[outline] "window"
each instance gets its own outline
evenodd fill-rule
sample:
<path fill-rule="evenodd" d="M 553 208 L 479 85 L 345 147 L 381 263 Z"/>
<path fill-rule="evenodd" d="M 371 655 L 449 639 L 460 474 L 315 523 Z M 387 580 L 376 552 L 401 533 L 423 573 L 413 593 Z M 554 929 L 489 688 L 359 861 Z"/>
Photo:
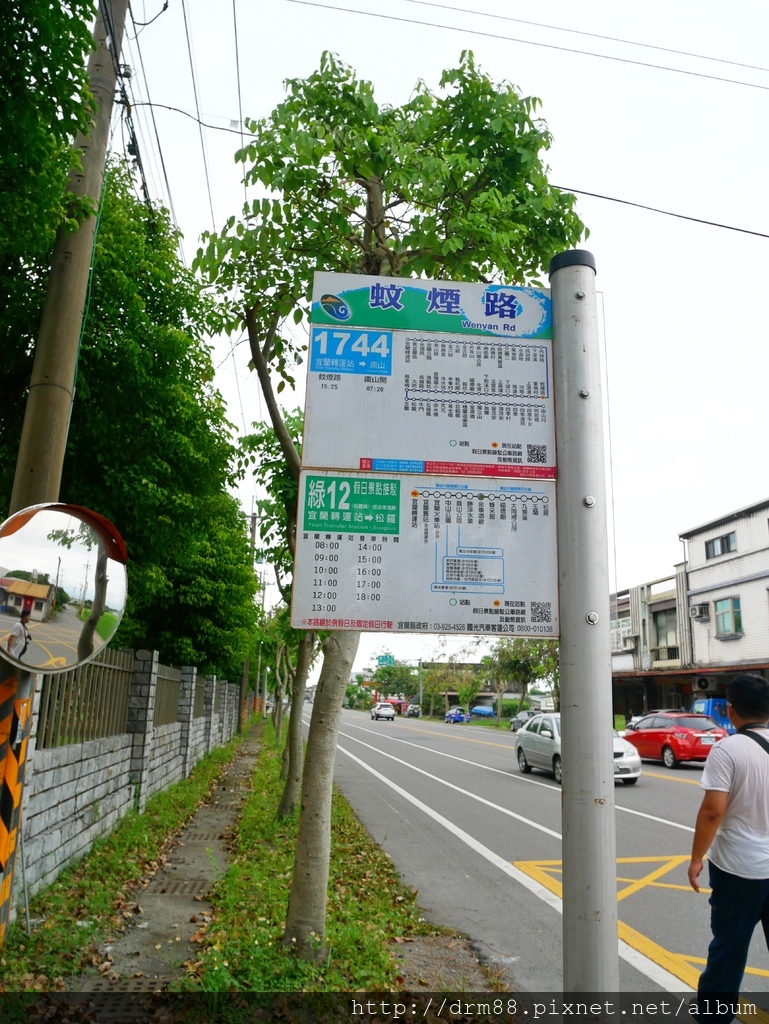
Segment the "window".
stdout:
<path fill-rule="evenodd" d="M 715 611 L 716 635 L 720 639 L 731 638 L 737 638 L 742 635 L 742 628 L 740 600 L 737 596 L 714 601 Z"/>
<path fill-rule="evenodd" d="M 725 535 L 706 542 L 705 547 L 706 559 L 711 559 L 719 556 L 723 554 L 736 551 L 736 533 L 732 532 Z"/>
<path fill-rule="evenodd" d="M 677 632 L 677 613 L 674 607 L 670 609 L 653 612 L 653 619 L 656 644 L 653 648 L 654 660 L 661 661 L 675 660 L 679 658 L 679 652 Z"/>

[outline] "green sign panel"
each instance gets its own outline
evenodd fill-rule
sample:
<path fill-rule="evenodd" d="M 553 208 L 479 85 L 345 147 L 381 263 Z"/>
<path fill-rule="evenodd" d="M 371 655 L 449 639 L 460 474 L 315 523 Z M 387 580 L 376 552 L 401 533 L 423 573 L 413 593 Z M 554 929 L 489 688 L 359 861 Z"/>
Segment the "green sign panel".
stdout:
<path fill-rule="evenodd" d="M 392 478 L 360 477 L 307 473 L 304 478 L 302 529 L 309 532 L 326 531 L 388 535 L 399 534 L 400 480 Z"/>

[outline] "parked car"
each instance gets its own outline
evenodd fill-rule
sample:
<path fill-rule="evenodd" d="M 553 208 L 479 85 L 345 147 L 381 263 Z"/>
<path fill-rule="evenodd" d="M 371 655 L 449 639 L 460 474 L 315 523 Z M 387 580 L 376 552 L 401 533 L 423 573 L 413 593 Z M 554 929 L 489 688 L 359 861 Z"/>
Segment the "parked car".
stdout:
<path fill-rule="evenodd" d="M 395 711 L 391 703 L 387 702 L 378 702 L 371 708 L 371 717 L 373 720 L 377 720 L 381 719 L 393 721 L 395 717 Z"/>
<path fill-rule="evenodd" d="M 405 717 L 420 717 L 421 713 L 421 706 L 418 704 L 409 704 L 407 710 L 406 708 Z"/>
<path fill-rule="evenodd" d="M 452 707 L 445 715 L 444 721 L 447 723 L 457 723 L 471 720 L 470 716 L 466 714 L 463 708 L 459 707 Z"/>
<path fill-rule="evenodd" d="M 516 732 L 527 722 L 540 712 L 533 710 L 522 710 L 511 718 L 510 729 L 512 732 Z"/>
<path fill-rule="evenodd" d="M 560 713 L 537 714 L 520 727 L 516 733 L 516 755 L 520 771 L 527 775 L 535 767 L 552 773 L 557 783 L 561 785 L 561 750 Z M 635 747 L 613 730 L 613 759 L 615 779 L 629 785 L 635 784 L 642 773 L 641 759 Z"/>
<path fill-rule="evenodd" d="M 486 705 L 478 705 L 471 708 L 471 716 L 486 717 L 495 717 L 496 713 L 493 707 Z"/>
<path fill-rule="evenodd" d="M 669 768 L 676 768 L 681 761 L 704 761 L 715 743 L 728 734 L 708 716 L 681 712 L 650 713 L 634 725 L 629 724 L 625 734 L 628 741 L 633 744 L 642 758 L 660 760 Z"/>

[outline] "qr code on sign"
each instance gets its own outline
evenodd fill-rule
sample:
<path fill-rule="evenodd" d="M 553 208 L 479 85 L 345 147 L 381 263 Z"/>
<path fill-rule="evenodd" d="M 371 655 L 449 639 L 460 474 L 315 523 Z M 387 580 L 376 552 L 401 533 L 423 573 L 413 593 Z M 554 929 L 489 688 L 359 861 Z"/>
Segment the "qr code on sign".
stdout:
<path fill-rule="evenodd" d="M 531 621 L 534 623 L 551 622 L 551 602 L 541 602 L 531 601 Z"/>
<path fill-rule="evenodd" d="M 527 463 L 545 464 L 547 460 L 547 445 L 527 444 Z"/>

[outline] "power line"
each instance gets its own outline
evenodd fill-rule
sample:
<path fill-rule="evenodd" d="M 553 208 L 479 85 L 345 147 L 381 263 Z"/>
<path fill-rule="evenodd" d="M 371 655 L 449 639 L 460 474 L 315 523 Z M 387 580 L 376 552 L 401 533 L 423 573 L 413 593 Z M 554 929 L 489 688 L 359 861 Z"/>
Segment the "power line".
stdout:
<path fill-rule="evenodd" d="M 509 16 L 457 7 L 437 3 L 430 0 L 407 0 L 407 2 L 422 6 L 433 7 L 443 10 L 506 21 L 561 32 L 599 39 L 607 41 L 689 57 L 756 71 L 769 72 L 768 68 L 692 52 L 631 40 L 560 26 L 526 20 Z"/>
<path fill-rule="evenodd" d="M 204 128 L 209 128 L 213 131 L 223 131 L 227 132 L 231 135 L 237 135 L 243 139 L 243 132 L 237 128 L 225 128 L 221 125 L 212 125 L 187 111 L 183 111 L 179 106 L 171 106 L 167 103 L 143 102 L 137 102 L 133 106 L 153 106 L 159 110 L 164 111 L 173 111 L 174 114 L 182 114 L 191 121 L 195 121 L 196 124 L 203 125 Z"/>
<path fill-rule="evenodd" d="M 166 0 L 160 12 L 148 21 L 142 23 L 138 23 L 134 21 L 132 10 L 131 11 L 131 17 L 134 28 L 139 27 L 143 28 L 149 26 L 161 16 L 169 8 L 169 0 Z"/>
<path fill-rule="evenodd" d="M 661 209 L 632 201 L 577 189 L 569 189 L 561 186 L 551 185 L 556 190 L 618 203 L 643 209 L 663 215 L 690 221 L 731 231 L 748 234 L 758 237 L 769 238 L 769 234 L 750 230 L 732 225 L 725 224 Z M 194 120 L 198 120 L 192 114 L 181 109 L 163 104 L 147 104 L 137 103 L 136 106 L 151 105 L 182 114 Z M 235 134 L 239 134 L 236 130 L 205 124 L 206 127 Z M 296 0 L 289 0 L 290 3 Z"/>
<path fill-rule="evenodd" d="M 148 101 L 147 105 L 150 109 L 150 113 L 162 171 L 169 203 L 169 207 L 175 227 L 179 228 L 178 220 L 175 209 L 169 180 L 158 129 L 150 94 L 148 78 L 141 48 L 136 30 L 137 26 L 133 18 L 133 14 L 131 9 L 131 19 L 134 26 L 136 47 Z M 185 262 L 181 234 L 178 241 L 180 256 L 183 263 Z M 134 106 L 144 106 L 144 103 L 135 103 Z M 160 14 L 168 7 L 167 2 Z"/>
<path fill-rule="evenodd" d="M 244 148 L 243 121 L 240 66 L 239 57 L 239 41 L 236 11 L 236 0 L 232 0 L 235 53 L 238 103 L 239 126 L 241 143 L 241 148 Z M 247 187 L 244 173 L 243 187 L 244 185 L 244 202 L 247 202 Z"/>
<path fill-rule="evenodd" d="M 150 106 L 154 108 L 163 109 L 181 114 L 208 129 L 230 133 L 242 138 L 242 130 L 207 123 L 188 111 L 177 107 L 161 103 L 153 102 L 137 102 L 134 106 Z"/>
<path fill-rule="evenodd" d="M 182 6 L 187 46 L 190 64 L 194 97 L 199 129 L 205 176 L 213 230 L 216 231 L 216 221 L 214 213 L 211 186 L 205 145 L 200 116 L 200 110 L 192 49 L 187 14 L 187 7 L 186 0 L 182 0 Z"/>
<path fill-rule="evenodd" d="M 586 196 L 630 206 L 671 217 L 722 229 L 746 234 L 762 238 L 769 238 L 769 234 L 712 221 L 661 209 L 619 198 L 575 189 L 570 189 L 555 185 L 550 186 L 560 192 Z"/>
<path fill-rule="evenodd" d="M 378 12 L 344 8 L 333 5 L 319 3 L 314 0 L 286 0 L 286 2 L 315 7 L 324 10 L 353 14 L 412 25 L 417 25 L 502 41 L 508 41 L 562 52 L 588 56 L 635 66 L 666 71 L 673 73 L 762 90 L 769 91 L 769 86 L 710 74 L 630 59 L 623 57 L 572 48 L 488 32 L 477 29 L 441 24 L 418 19 L 410 19 Z"/>

